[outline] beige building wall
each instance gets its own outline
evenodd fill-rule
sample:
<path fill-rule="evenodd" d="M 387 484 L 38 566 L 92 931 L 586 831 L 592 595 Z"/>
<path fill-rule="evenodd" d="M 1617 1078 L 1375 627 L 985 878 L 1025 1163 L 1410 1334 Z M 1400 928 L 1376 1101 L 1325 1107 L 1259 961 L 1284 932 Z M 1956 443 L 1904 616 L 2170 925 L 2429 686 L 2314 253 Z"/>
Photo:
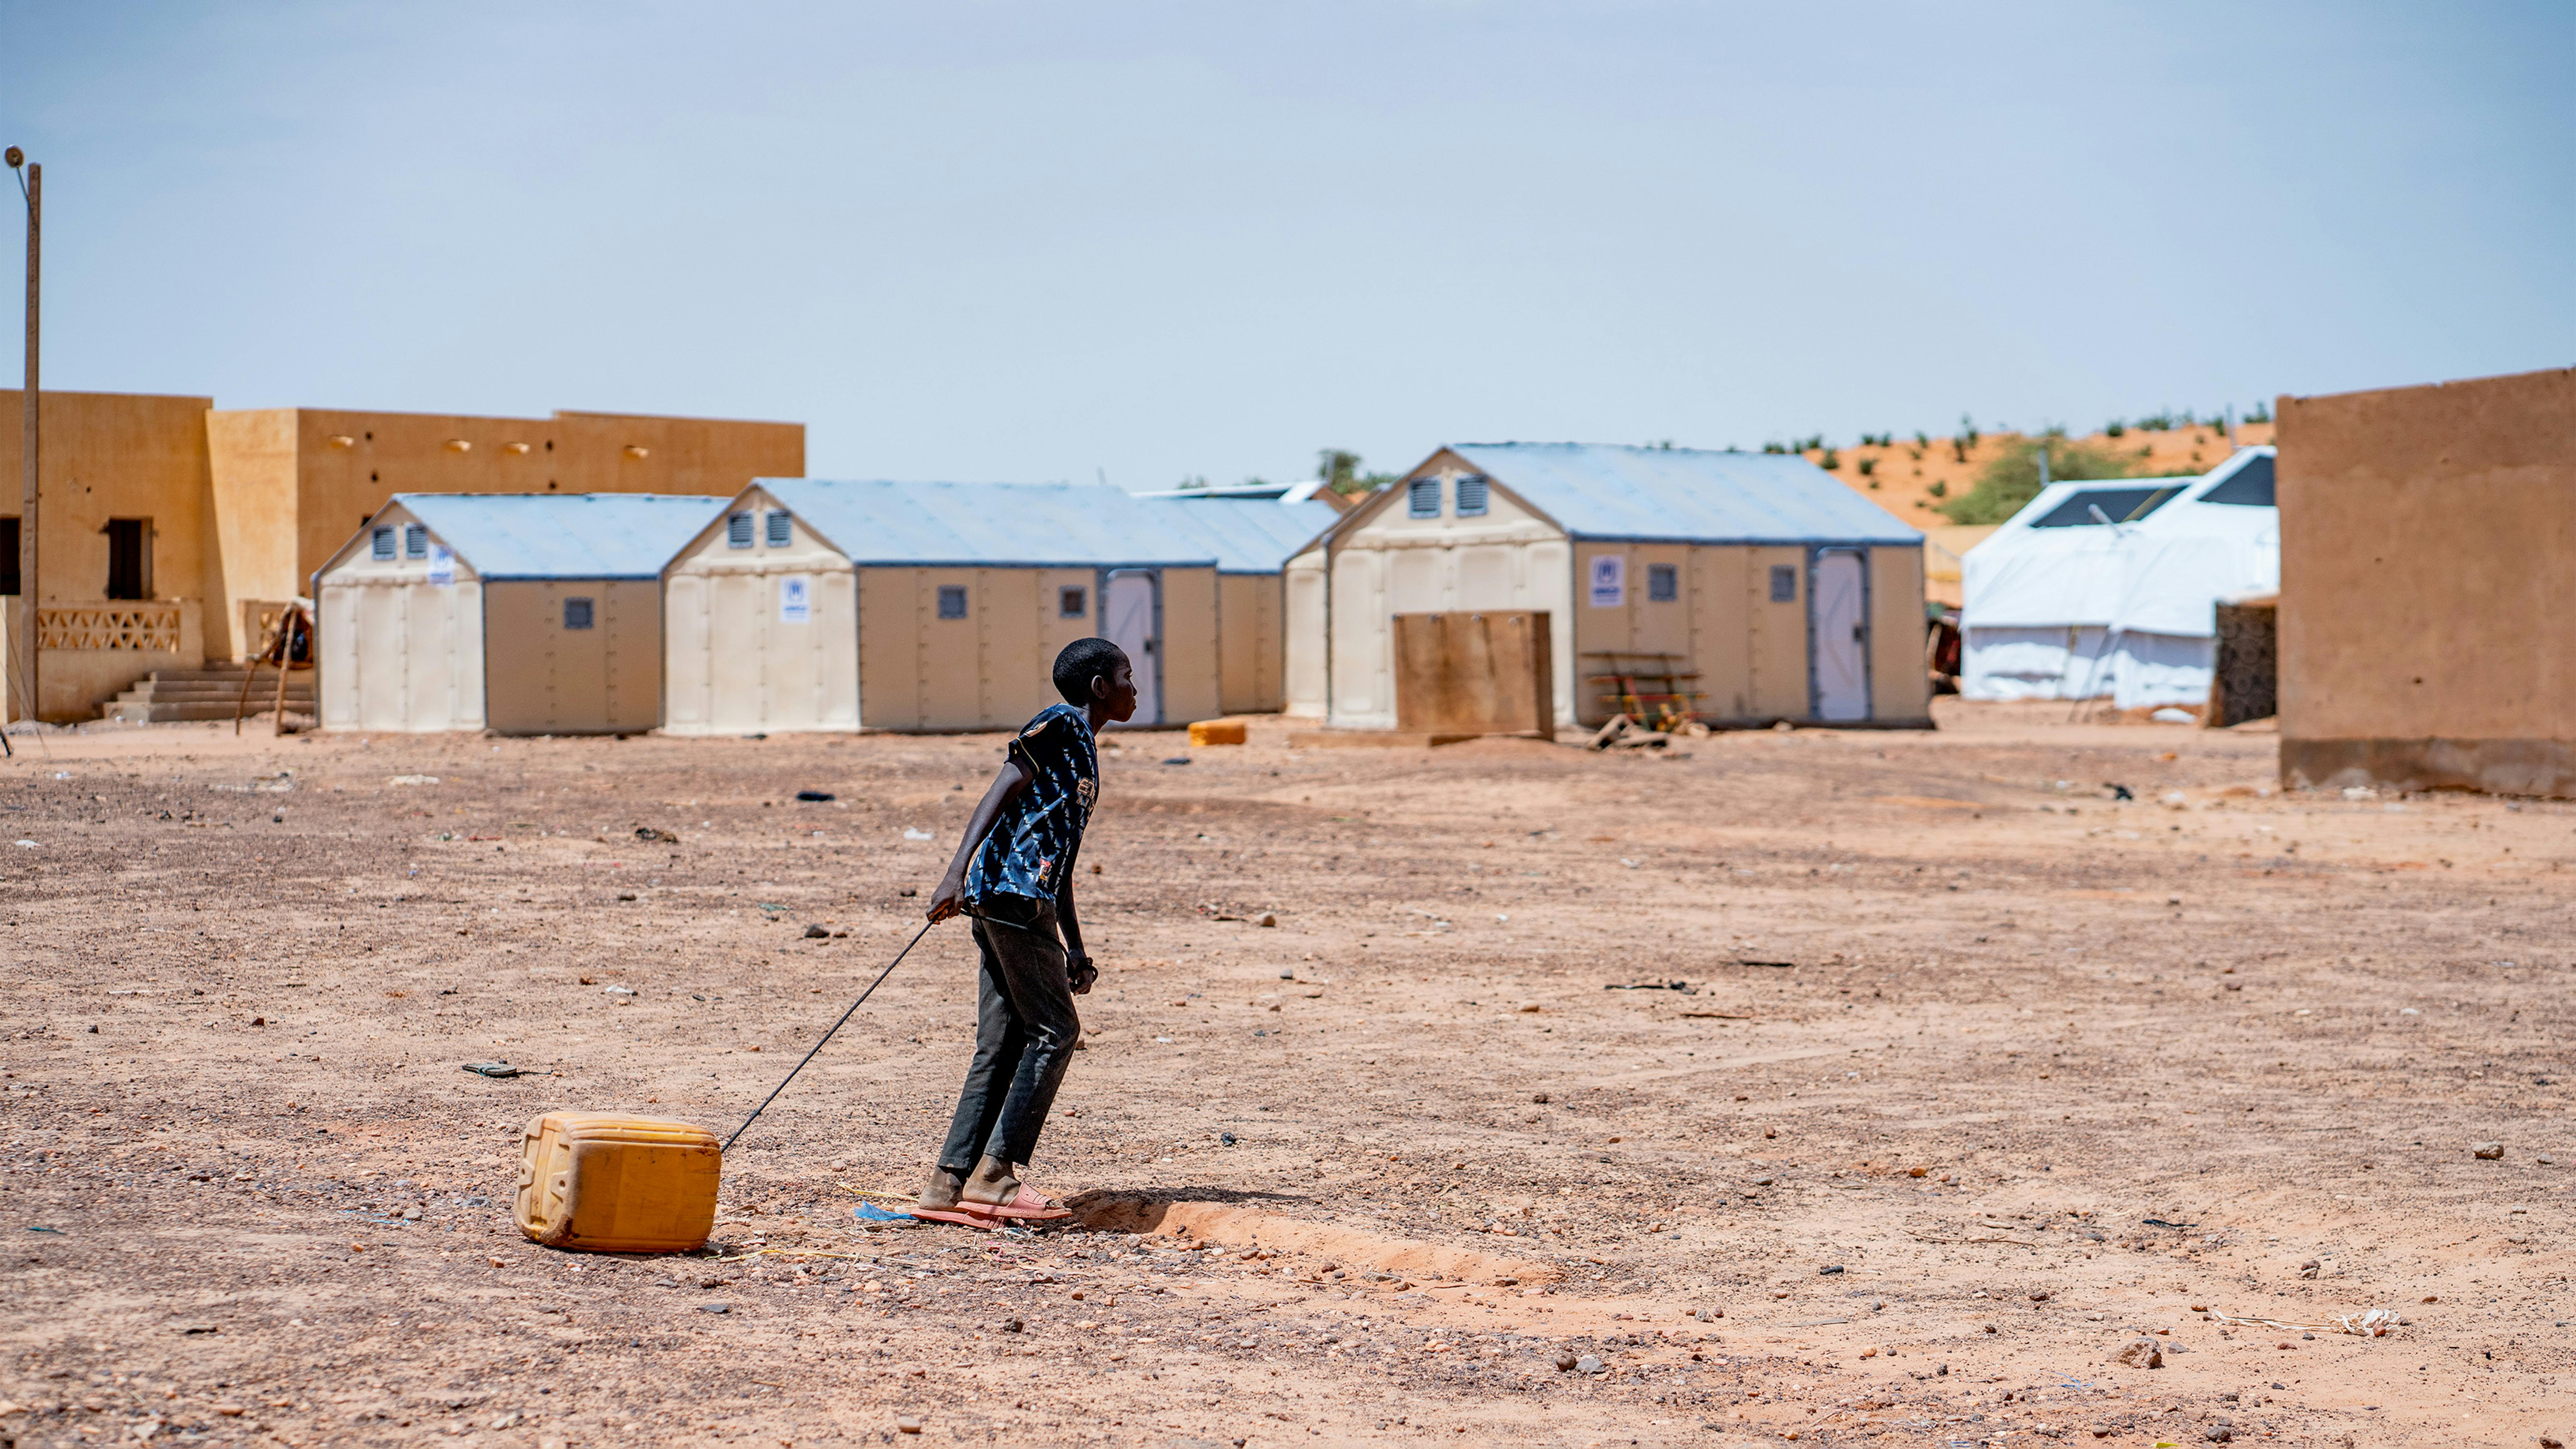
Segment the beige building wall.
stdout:
<path fill-rule="evenodd" d="M 1576 644 L 1578 625 L 1572 617 L 1573 562 L 1564 534 L 1495 482 L 1486 516 L 1457 518 L 1445 483 L 1440 517 L 1410 518 L 1405 485 L 1414 477 L 1476 471 L 1444 449 L 1399 483 L 1361 505 L 1361 518 L 1335 535 L 1330 554 L 1329 645 L 1331 692 L 1329 722 L 1336 727 L 1390 729 L 1395 727 L 1392 618 L 1395 614 L 1483 610 L 1522 610 L 1550 613 L 1558 724 L 1565 727 L 1576 719 Z"/>
<path fill-rule="evenodd" d="M 210 447 L 217 534 L 226 550 L 220 627 L 210 630 L 210 647 L 228 656 L 246 643 L 237 638 L 240 601 L 301 597 L 315 571 L 396 493 L 652 493 L 730 495 L 759 477 L 802 477 L 805 447 L 802 424 L 560 411 L 544 419 L 295 408 L 209 412 L 201 409 L 203 433 Z"/>
<path fill-rule="evenodd" d="M 1285 582 L 1282 574 L 1218 574 L 1218 594 L 1220 710 L 1226 714 L 1276 713 L 1284 707 L 1284 628 Z"/>
<path fill-rule="evenodd" d="M 1571 541 L 1495 479 L 1485 517 L 1456 518 L 1453 475 L 1476 470 L 1445 450 L 1361 507 L 1361 514 L 1328 542 L 1290 559 L 1285 572 L 1287 708 L 1348 728 L 1393 729 L 1392 618 L 1399 613 L 1524 609 L 1550 612 L 1560 727 L 1597 726 L 1619 711 L 1601 674 L 1614 672 L 1610 655 L 1674 655 L 1673 670 L 1698 675 L 1678 689 L 1698 692 L 1697 712 L 1719 721 L 1806 720 L 1811 714 L 1809 622 L 1810 550 L 1805 547 Z M 1924 560 L 1919 547 L 1875 546 L 1867 549 L 1871 723 L 1928 724 L 1929 684 L 1921 661 Z M 1404 491 L 1413 478 L 1444 474 L 1442 517 L 1412 519 Z M 1617 604 L 1595 604 L 1589 587 L 1594 558 L 1619 558 L 1624 583 Z M 1676 569 L 1674 600 L 1652 599 L 1651 570 L 1659 564 Z M 1771 569 L 1792 568 L 1797 588 L 1785 602 L 1770 598 Z"/>
<path fill-rule="evenodd" d="M 484 585 L 464 559 L 455 559 L 453 584 L 433 584 L 427 559 L 375 560 L 363 539 L 354 541 L 324 568 L 315 607 L 320 670 L 318 706 L 324 730 L 403 732 L 478 731 L 486 727 Z M 419 520 L 396 507 L 381 521 L 399 529 Z"/>
<path fill-rule="evenodd" d="M 1284 711 L 1289 715 L 1321 721 L 1330 706 L 1328 665 L 1330 616 L 1329 556 L 1320 544 L 1290 559 L 1283 570 L 1284 610 Z"/>
<path fill-rule="evenodd" d="M 1749 665 L 1746 688 L 1751 707 L 1744 720 L 1807 719 L 1811 705 L 1811 676 L 1808 607 L 1808 550 L 1801 546 L 1753 546 L 1738 551 L 1743 555 Z M 1770 588 L 1771 570 L 1785 566 L 1794 569 L 1798 592 L 1788 601 L 1773 601 Z"/>
<path fill-rule="evenodd" d="M 642 733 L 658 725 L 662 699 L 662 598 L 658 580 L 543 580 L 486 581 L 482 589 L 485 626 L 485 698 L 488 727 L 497 733 L 524 735 Z M 588 599 L 592 625 L 585 629 L 566 628 L 567 603 Z"/>
<path fill-rule="evenodd" d="M 195 667 L 205 656 L 209 582 L 222 567 L 206 533 L 210 486 L 203 418 L 212 401 L 204 397 L 47 391 L 41 397 L 39 587 L 44 608 L 71 610 L 55 617 L 39 667 L 41 717 L 58 722 L 96 717 L 96 706 L 157 668 Z M 148 521 L 146 597 L 107 610 L 109 543 L 106 528 L 112 518 Z M 0 515 L 17 519 L 21 510 L 23 392 L 0 389 Z M 18 660 L 7 664 L 9 718 L 25 716 Z M 9 599 L 9 628 L 23 646 L 30 623 L 23 598 Z"/>
<path fill-rule="evenodd" d="M 2576 797 L 2576 628 L 2569 627 L 2576 590 L 2576 370 L 2556 370 L 2427 386 L 2279 401 L 2277 485 L 2283 547 L 2278 646 L 2281 768 L 2287 784 L 2472 789 Z"/>
<path fill-rule="evenodd" d="M 1218 575 L 1213 567 L 1161 569 L 1162 634 L 1157 647 L 1162 656 L 1162 720 L 1169 725 L 1217 717 L 1226 712 L 1221 702 Z"/>
<path fill-rule="evenodd" d="M 859 663 L 863 723 L 869 729 L 943 731 L 1015 728 L 1059 698 L 1052 684 L 1053 659 L 1068 643 L 1096 634 L 1098 574 L 1091 569 L 867 567 L 860 570 Z M 966 589 L 967 617 L 940 619 L 937 604 L 942 586 Z M 1212 671 L 1214 626 L 1211 598 L 1201 601 L 1202 668 Z M 1082 610 L 1069 616 L 1062 607 L 1065 589 L 1082 590 Z M 1164 570 L 1167 587 L 1179 570 Z M 1212 696 L 1213 677 L 1202 687 Z"/>
<path fill-rule="evenodd" d="M 662 594 L 665 672 L 662 724 L 667 733 L 686 735 L 857 731 L 864 675 L 859 648 L 860 582 L 844 555 L 791 515 L 790 543 L 777 549 L 767 544 L 766 514 L 779 506 L 764 490 L 751 489 L 676 556 L 665 572 Z M 781 604 L 787 579 L 807 581 L 807 621 L 790 623 Z M 747 511 L 753 515 L 751 548 L 731 548 L 727 531 L 730 515 Z"/>
<path fill-rule="evenodd" d="M 1878 547 L 1869 549 L 1871 714 L 1876 723 L 1930 725 L 1930 680 L 1926 655 L 1926 552 L 1922 548 Z"/>

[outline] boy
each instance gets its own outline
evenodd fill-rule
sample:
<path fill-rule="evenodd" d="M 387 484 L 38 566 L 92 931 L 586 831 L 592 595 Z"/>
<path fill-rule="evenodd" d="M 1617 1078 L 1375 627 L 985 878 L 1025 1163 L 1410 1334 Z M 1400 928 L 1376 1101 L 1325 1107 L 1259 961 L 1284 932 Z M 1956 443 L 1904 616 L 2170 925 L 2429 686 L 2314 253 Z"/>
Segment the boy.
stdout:
<path fill-rule="evenodd" d="M 1138 701 L 1130 663 L 1115 643 L 1088 637 L 1068 645 L 1053 663 L 1053 681 L 1066 702 L 1040 711 L 1011 744 L 1008 759 L 972 817 L 927 913 L 933 922 L 969 914 L 981 961 L 976 1049 L 947 1138 L 914 1215 L 987 1228 L 1008 1219 L 1062 1219 L 1070 1211 L 1024 1188 L 1017 1175 L 1031 1156 L 1080 1032 L 1073 996 L 1087 993 L 1098 974 L 1086 954 L 1075 909 L 1073 870 L 1098 785 L 1096 734 L 1105 723 L 1130 720 Z"/>

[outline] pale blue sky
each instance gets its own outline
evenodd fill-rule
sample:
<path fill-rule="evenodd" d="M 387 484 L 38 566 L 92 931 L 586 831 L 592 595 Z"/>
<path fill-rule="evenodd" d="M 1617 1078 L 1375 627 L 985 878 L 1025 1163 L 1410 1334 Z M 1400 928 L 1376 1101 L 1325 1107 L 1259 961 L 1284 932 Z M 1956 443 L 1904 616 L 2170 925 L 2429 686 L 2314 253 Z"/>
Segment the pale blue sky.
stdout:
<path fill-rule="evenodd" d="M 2563 3 L 2323 4 L 1001 4 L 0 4 L 0 131 L 48 165 L 47 383 L 61 388 L 212 393 L 220 403 L 538 414 L 559 407 L 801 419 L 816 476 L 1110 480 L 1132 488 L 1308 474 L 1326 444 L 1402 468 L 1444 440 L 1560 439 L 1754 446 L 1798 433 L 2061 422 L 2576 363 L 2576 7 Z M 19 267 L 15 221 L 0 226 L 0 266 Z"/>

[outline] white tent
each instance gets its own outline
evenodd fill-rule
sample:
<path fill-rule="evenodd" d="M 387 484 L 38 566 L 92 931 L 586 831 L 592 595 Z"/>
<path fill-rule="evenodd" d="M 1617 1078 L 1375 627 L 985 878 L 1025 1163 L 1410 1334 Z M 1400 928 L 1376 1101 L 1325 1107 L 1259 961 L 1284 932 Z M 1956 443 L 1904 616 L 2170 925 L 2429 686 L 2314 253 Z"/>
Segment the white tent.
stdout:
<path fill-rule="evenodd" d="M 2111 698 L 2121 708 L 2200 703 L 2206 699 L 2214 664 L 2216 601 L 2224 596 L 2279 587 L 2279 526 L 2273 499 L 2274 449 L 2243 448 L 2219 468 L 2197 478 L 2098 480 L 2052 485 L 1965 557 L 1961 693 L 1976 700 Z"/>

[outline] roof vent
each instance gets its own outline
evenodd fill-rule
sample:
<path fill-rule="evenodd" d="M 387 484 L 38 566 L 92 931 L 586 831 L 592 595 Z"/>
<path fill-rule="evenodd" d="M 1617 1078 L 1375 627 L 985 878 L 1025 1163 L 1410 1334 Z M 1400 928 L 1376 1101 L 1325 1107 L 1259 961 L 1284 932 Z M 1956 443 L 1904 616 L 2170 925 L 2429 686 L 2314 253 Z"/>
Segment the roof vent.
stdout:
<path fill-rule="evenodd" d="M 1490 480 L 1482 475 L 1465 475 L 1457 480 L 1455 497 L 1456 513 L 1461 517 L 1482 516 L 1488 513 Z"/>
<path fill-rule="evenodd" d="M 1436 475 L 1412 480 L 1408 489 L 1408 516 L 1415 518 L 1437 518 L 1440 514 L 1440 479 Z"/>
<path fill-rule="evenodd" d="M 785 548 L 792 542 L 791 515 L 785 510 L 770 510 L 765 517 L 766 544 L 772 548 Z"/>
<path fill-rule="evenodd" d="M 730 548 L 747 549 L 754 545 L 753 515 L 747 511 L 729 514 L 727 522 L 727 543 Z"/>

